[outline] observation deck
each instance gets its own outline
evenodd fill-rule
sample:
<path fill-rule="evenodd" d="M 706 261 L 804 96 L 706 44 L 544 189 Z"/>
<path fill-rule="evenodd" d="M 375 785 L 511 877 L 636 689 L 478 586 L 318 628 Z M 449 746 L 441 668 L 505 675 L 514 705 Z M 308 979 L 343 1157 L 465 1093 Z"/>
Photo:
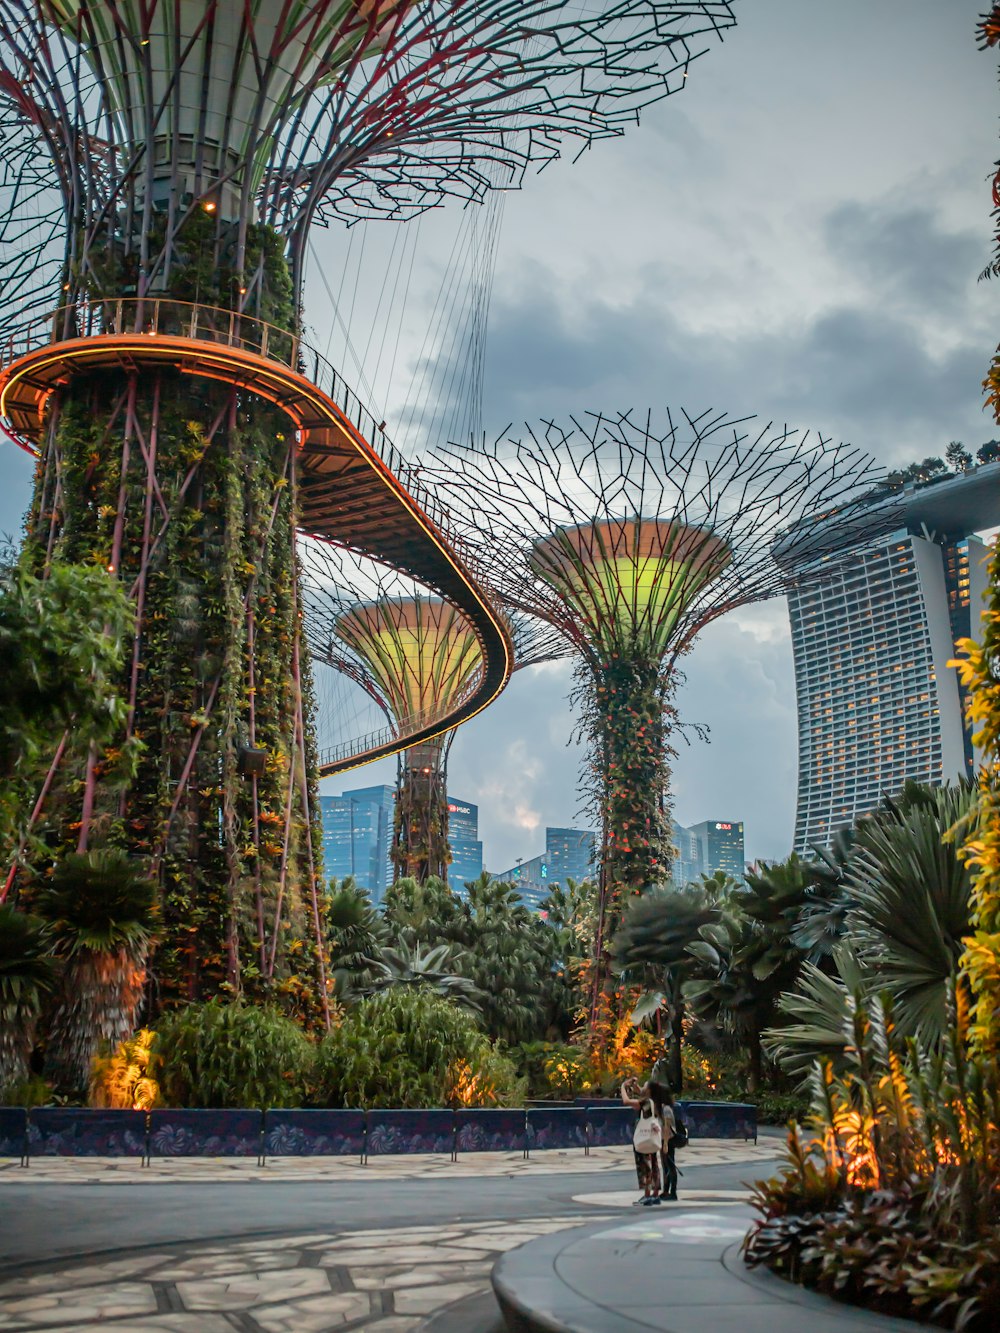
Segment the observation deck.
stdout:
<path fill-rule="evenodd" d="M 126 372 L 167 367 L 191 376 L 219 381 L 275 404 L 288 416 L 297 434 L 298 532 L 359 553 L 404 573 L 452 604 L 467 618 L 480 644 L 484 665 L 475 686 L 436 719 L 415 718 L 409 726 L 387 729 L 320 754 L 320 772 L 326 776 L 387 756 L 451 729 L 482 711 L 504 689 L 513 667 L 514 649 L 507 626 L 450 533 L 447 511 L 419 482 L 415 472 L 329 362 L 295 335 L 249 316 L 217 308 L 169 300 L 130 298 L 76 303 L 26 325 L 0 349 L 0 421 L 12 440 L 36 458 L 41 454 L 50 399 L 80 374 L 99 369 Z"/>

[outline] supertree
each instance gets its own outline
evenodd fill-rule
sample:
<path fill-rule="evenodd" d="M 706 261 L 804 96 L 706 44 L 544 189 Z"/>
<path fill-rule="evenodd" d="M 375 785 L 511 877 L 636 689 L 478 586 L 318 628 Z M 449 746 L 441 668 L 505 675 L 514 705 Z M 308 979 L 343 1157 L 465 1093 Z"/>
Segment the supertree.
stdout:
<path fill-rule="evenodd" d="M 668 808 L 671 738 L 677 719 L 674 698 L 679 661 L 705 626 L 724 613 L 780 594 L 791 577 L 770 553 L 780 533 L 783 553 L 811 540 L 808 525 L 794 526 L 803 515 L 842 510 L 846 520 L 875 479 L 872 461 L 858 449 L 710 412 L 695 417 L 666 411 L 659 425 L 652 416 L 593 414 L 526 428 L 526 435 L 445 447 L 432 452 L 441 471 L 454 479 L 453 507 L 491 555 L 490 576 L 507 605 L 557 628 L 577 663 L 577 692 L 588 749 L 589 785 L 603 833 L 591 1008 L 592 1035 L 611 994 L 607 950 L 626 897 L 670 878 L 671 848 Z"/>
<path fill-rule="evenodd" d="M 414 591 L 411 584 L 394 572 L 368 564 L 363 570 L 345 552 L 311 543 L 302 550 L 307 633 L 314 658 L 353 680 L 378 704 L 396 737 L 422 738 L 399 751 L 392 851 L 395 877 L 411 876 L 423 883 L 431 874 L 445 880 L 451 856 L 448 838 L 447 759 L 456 728 L 449 724 L 465 701 L 473 697 L 483 668 L 483 654 L 472 624 L 452 603 Z M 558 635 L 542 622 L 514 613 L 507 618 L 514 650 L 514 669 L 545 661 L 566 651 Z"/>
<path fill-rule="evenodd" d="M 463 693 L 482 664 L 476 636 L 457 610 L 442 600 L 419 597 L 370 603 L 345 613 L 337 622 L 337 635 L 364 661 L 381 688 L 391 713 L 401 728 L 411 720 L 440 717 L 450 701 Z M 422 882 L 432 875 L 445 879 L 450 858 L 447 821 L 447 753 L 452 731 L 400 752 L 396 795 L 392 854 L 395 876 L 410 875 Z"/>
<path fill-rule="evenodd" d="M 9 431 L 39 458 L 24 559 L 43 571 L 54 558 L 100 564 L 128 584 L 136 604 L 136 629 L 125 680 L 128 732 L 114 759 L 128 774 L 119 793 L 103 780 L 113 757 L 91 750 L 77 767 L 71 745 L 44 783 L 50 856 L 116 843 L 143 857 L 161 885 L 155 992 L 167 1001 L 229 988 L 281 989 L 304 1008 L 325 993 L 310 784 L 314 773 L 308 663 L 300 652 L 300 600 L 293 538 L 297 527 L 394 564 L 469 614 L 484 653 L 480 703 L 503 686 L 511 657 L 505 630 L 436 522 L 429 518 L 382 433 L 335 373 L 298 341 L 308 229 L 336 218 L 407 217 L 452 196 L 477 201 L 492 185 L 517 186 L 528 166 L 621 132 L 642 107 L 681 88 L 705 34 L 719 34 L 734 21 L 728 3 L 620 0 L 574 18 L 562 2 L 498 0 L 0 0 L 0 119 L 27 165 L 8 187 L 42 201 L 23 215 L 34 266 L 17 257 L 0 265 L 5 321 L 0 406 Z"/>

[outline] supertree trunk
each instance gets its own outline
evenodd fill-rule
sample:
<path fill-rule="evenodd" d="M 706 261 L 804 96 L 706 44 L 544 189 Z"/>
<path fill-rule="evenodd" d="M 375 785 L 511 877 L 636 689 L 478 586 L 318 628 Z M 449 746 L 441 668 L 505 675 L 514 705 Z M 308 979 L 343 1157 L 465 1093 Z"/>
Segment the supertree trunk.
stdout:
<path fill-rule="evenodd" d="M 394 842 L 392 852 L 395 878 L 410 876 L 422 883 L 432 875 L 445 880 L 451 856 L 448 840 L 448 818 L 446 784 L 446 745 L 442 737 L 406 750 L 401 758 L 396 798 Z"/>
<path fill-rule="evenodd" d="M 638 657 L 618 656 L 588 671 L 590 702 L 586 724 L 598 797 L 602 839 L 601 880 L 594 960 L 592 1024 L 601 1006 L 600 996 L 615 991 L 608 950 L 628 899 L 669 878 L 671 849 L 668 814 L 669 774 L 662 666 L 657 662 L 644 662 Z"/>
<path fill-rule="evenodd" d="M 603 759 L 602 823 L 605 831 L 607 877 L 614 896 L 609 906 L 614 914 L 620 911 L 621 900 L 669 877 L 671 848 L 666 810 L 669 778 L 666 750 L 665 725 L 659 663 L 644 663 L 638 659 L 615 660 L 602 670 L 595 686 L 595 739 Z"/>
<path fill-rule="evenodd" d="M 123 749 L 135 765 L 133 775 L 113 782 L 120 753 L 92 754 L 84 772 L 60 771 L 48 799 L 48 820 L 57 827 L 52 854 L 106 844 L 127 847 L 156 871 L 162 893 L 158 941 L 149 969 L 153 1004 L 201 998 L 218 992 L 264 994 L 279 985 L 310 1018 L 321 1000 L 314 976 L 299 977 L 288 964 L 289 948 L 308 966 L 314 875 L 309 791 L 316 769 L 305 760 L 308 682 L 298 651 L 300 631 L 294 550 L 294 434 L 286 414 L 246 390 L 166 369 L 91 372 L 77 376 L 53 408 L 47 448 L 39 466 L 27 552 L 40 568 L 54 558 L 105 566 L 122 580 L 135 599 L 136 627 L 121 688 L 130 710 Z M 294 318 L 283 261 L 265 235 L 260 258 L 272 275 L 266 312 L 289 328 Z"/>

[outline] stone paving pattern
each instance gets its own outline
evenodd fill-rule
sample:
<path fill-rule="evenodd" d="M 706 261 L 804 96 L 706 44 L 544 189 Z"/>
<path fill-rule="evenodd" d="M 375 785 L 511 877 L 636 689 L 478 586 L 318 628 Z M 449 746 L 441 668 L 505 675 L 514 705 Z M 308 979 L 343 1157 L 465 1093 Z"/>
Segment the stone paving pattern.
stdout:
<path fill-rule="evenodd" d="M 584 1175 L 576 1201 L 589 1207 L 585 1216 L 531 1217 L 510 1221 L 468 1221 L 445 1225 L 394 1225 L 388 1215 L 384 1227 L 165 1245 L 54 1264 L 19 1275 L 0 1273 L 0 1333 L 77 1333 L 100 1326 L 110 1333 L 313 1333 L 329 1330 L 371 1329 L 372 1333 L 417 1333 L 429 1316 L 488 1288 L 491 1269 L 500 1256 L 534 1239 L 616 1217 L 635 1200 L 635 1189 L 599 1191 L 588 1175 L 633 1168 L 631 1149 L 616 1147 L 591 1151 L 549 1151 L 524 1161 L 519 1154 L 482 1153 L 452 1161 L 446 1156 L 379 1158 L 364 1166 L 348 1158 L 275 1160 L 260 1168 L 251 1160 L 176 1159 L 144 1168 L 126 1159 L 37 1158 L 28 1169 L 4 1162 L 0 1168 L 0 1199 L 3 1181 L 45 1185 L 266 1181 L 391 1180 Z M 685 1149 L 684 1163 L 690 1166 L 746 1165 L 752 1177 L 754 1162 L 774 1159 L 774 1139 L 758 1143 L 706 1142 Z M 746 1197 L 745 1192 L 682 1189 L 687 1206 L 723 1205 Z M 122 1233 L 128 1235 L 127 1211 L 122 1213 Z"/>
<path fill-rule="evenodd" d="M 285 1333 L 322 1333 L 326 1330 L 364 1328 L 376 1333 L 411 1333 L 434 1311 L 487 1288 L 491 1268 L 501 1254 L 543 1235 L 591 1220 L 559 1218 L 506 1222 L 479 1221 L 452 1225 L 356 1231 L 203 1245 L 84 1264 L 0 1281 L 0 1331 L 68 1333 L 101 1325 L 113 1333 Z"/>

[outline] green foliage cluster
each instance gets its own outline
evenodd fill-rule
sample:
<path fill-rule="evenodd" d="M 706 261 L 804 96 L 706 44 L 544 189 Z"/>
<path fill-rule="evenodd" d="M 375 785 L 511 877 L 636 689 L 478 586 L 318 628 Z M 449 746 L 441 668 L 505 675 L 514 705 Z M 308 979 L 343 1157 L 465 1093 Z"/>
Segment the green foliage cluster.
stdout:
<path fill-rule="evenodd" d="M 583 1046 L 567 1043 L 537 1041 L 522 1043 L 512 1049 L 511 1054 L 521 1074 L 527 1081 L 527 1095 L 533 1099 L 546 1100 L 570 1100 L 589 1093 L 596 1095 L 600 1092 L 600 1079 L 587 1050 Z"/>
<path fill-rule="evenodd" d="M 764 863 L 748 871 L 745 882 L 706 880 L 681 890 L 659 889 L 630 901 L 612 948 L 621 977 L 646 989 L 647 999 L 637 1007 L 635 1019 L 668 1020 L 670 1035 L 671 1081 L 680 1089 L 685 1015 L 689 1011 L 716 1040 L 746 1055 L 748 1076 L 744 1094 L 755 1096 L 768 1085 L 775 1094 L 789 1092 L 779 1065 L 799 1078 L 816 1056 L 835 1054 L 849 1038 L 817 1031 L 816 1008 L 843 991 L 835 977 L 846 956 L 840 942 L 849 935 L 859 967 L 895 1000 L 903 1030 L 943 1029 L 946 987 L 955 976 L 969 922 L 970 872 L 948 832 L 970 812 L 975 796 L 965 785 L 932 790 L 912 784 L 811 860 L 793 856 L 783 863 Z"/>
<path fill-rule="evenodd" d="M 122 744 L 126 706 L 118 690 L 118 677 L 135 614 L 123 587 L 101 567 L 55 561 L 37 575 L 22 564 L 0 568 L 0 846 L 8 862 L 47 767 L 64 732 L 69 755 L 84 756 L 92 743 L 103 748 Z M 109 787 L 115 785 L 113 778 L 126 776 L 135 756 L 134 750 L 126 756 L 119 749 L 107 757 Z"/>
<path fill-rule="evenodd" d="M 314 1061 L 315 1049 L 300 1027 L 273 1005 L 253 1005 L 216 998 L 206 1003 L 192 1004 L 163 1016 L 158 1024 L 149 1067 L 150 1076 L 157 1082 L 164 1105 L 218 1108 L 261 1107 L 292 1107 L 302 1105 Z"/>
<path fill-rule="evenodd" d="M 513 886 L 482 877 L 459 895 L 434 876 L 421 883 L 404 876 L 388 889 L 380 914 L 372 910 L 366 896 L 350 881 L 341 882 L 328 901 L 328 948 L 339 999 L 349 1005 L 361 997 L 406 986 L 424 985 L 453 998 L 477 1017 L 489 1038 L 513 1044 L 551 1032 L 557 1035 L 569 1028 L 572 999 L 561 963 L 560 948 L 568 939 L 522 905 Z"/>
<path fill-rule="evenodd" d="M 424 987 L 391 989 L 362 1001 L 320 1043 L 316 1074 L 317 1098 L 328 1106 L 426 1108 L 462 1105 L 498 1106 L 519 1104 L 523 1091 L 512 1062 L 484 1036 L 473 1018 L 449 1000 Z"/>
<path fill-rule="evenodd" d="M 784 1175 L 757 1184 L 754 1203 L 762 1216 L 745 1243 L 747 1262 L 766 1264 L 791 1279 L 889 1314 L 932 1321 L 940 1326 L 985 1333 L 991 1329 L 1000 1294 L 1000 1072 L 993 1063 L 969 1057 L 967 1009 L 960 986 L 953 996 L 946 1032 L 936 1043 L 925 1034 L 905 1039 L 895 1025 L 889 1000 L 874 1001 L 861 990 L 854 995 L 852 1037 L 838 1073 L 830 1062 L 814 1066 L 811 1076 L 813 1139 L 792 1128 Z"/>
<path fill-rule="evenodd" d="M 262 224 L 249 225 L 242 260 L 236 250 L 236 230 L 214 214 L 195 207 L 171 237 L 170 260 L 165 282 L 156 294 L 166 299 L 228 310 L 248 310 L 256 319 L 293 332 L 297 326 L 297 311 L 291 277 L 285 258 L 285 243 L 277 233 Z M 122 251 L 117 237 L 102 253 L 97 245 L 88 246 L 87 292 L 91 299 L 114 301 L 138 292 L 140 255 L 136 248 Z M 169 218 L 156 215 L 147 238 L 147 252 L 155 254 L 164 248 Z"/>

